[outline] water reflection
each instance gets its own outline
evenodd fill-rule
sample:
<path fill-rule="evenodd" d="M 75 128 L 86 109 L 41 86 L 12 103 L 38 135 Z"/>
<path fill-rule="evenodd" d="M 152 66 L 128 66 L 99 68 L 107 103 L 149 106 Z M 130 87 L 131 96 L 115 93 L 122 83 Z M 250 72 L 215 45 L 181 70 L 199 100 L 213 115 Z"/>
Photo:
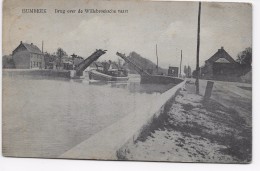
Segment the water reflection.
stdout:
<path fill-rule="evenodd" d="M 120 81 L 122 82 L 112 81 L 108 82 L 106 81 L 102 81 L 90 80 L 87 76 L 83 79 L 71 79 L 59 77 L 42 76 L 28 75 L 17 75 L 10 77 L 8 75 L 8 78 L 18 80 L 40 80 L 59 81 L 77 83 L 83 84 L 87 86 L 87 85 L 104 87 L 119 88 L 124 89 L 131 93 L 145 93 L 150 94 L 159 93 L 159 94 L 163 93 L 168 90 L 174 86 L 174 84 L 166 84 L 168 85 L 160 84 L 140 84 L 140 76 L 138 75 L 130 75 L 128 81 Z"/>
<path fill-rule="evenodd" d="M 133 83 L 129 83 L 129 91 L 133 93 L 148 93 L 146 94 L 161 93 L 159 94 L 163 93 L 168 90 L 174 86 L 174 84 L 169 84 L 165 85 L 159 84 L 147 84 Z"/>
<path fill-rule="evenodd" d="M 90 85 L 103 86 L 109 86 L 112 88 L 120 88 L 125 89 L 131 93 L 146 93 L 148 94 L 161 93 L 159 94 L 163 93 L 168 90 L 174 86 L 174 84 L 169 84 L 165 85 L 161 84 L 140 84 L 140 82 L 137 82 L 130 80 L 126 82 L 109 82 L 97 81 L 89 82 Z"/>
<path fill-rule="evenodd" d="M 173 85 L 162 85 L 140 84 L 140 78 L 136 77 L 132 77 L 126 82 L 92 82 L 87 79 L 72 79 L 45 77 L 13 77 L 3 76 L 3 101 L 4 111 L 3 118 L 3 148 L 5 154 L 32 157 L 57 157 L 106 127 L 114 123 L 127 115 L 143 109 L 151 104 L 160 94 L 169 89 Z"/>
<path fill-rule="evenodd" d="M 126 82 L 117 82 L 119 83 L 115 82 L 114 83 L 110 83 L 111 87 L 114 88 L 120 88 L 127 89 L 128 85 L 128 83 Z"/>

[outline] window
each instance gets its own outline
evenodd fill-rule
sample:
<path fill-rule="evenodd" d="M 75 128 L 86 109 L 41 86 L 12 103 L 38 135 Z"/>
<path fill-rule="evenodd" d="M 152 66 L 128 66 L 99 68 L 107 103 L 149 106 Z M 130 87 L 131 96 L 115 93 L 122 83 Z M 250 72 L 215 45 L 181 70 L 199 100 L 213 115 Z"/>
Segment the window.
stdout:
<path fill-rule="evenodd" d="M 31 60 L 31 69 L 33 66 L 33 62 Z"/>
<path fill-rule="evenodd" d="M 35 62 L 34 60 L 33 65 L 35 68 Z"/>

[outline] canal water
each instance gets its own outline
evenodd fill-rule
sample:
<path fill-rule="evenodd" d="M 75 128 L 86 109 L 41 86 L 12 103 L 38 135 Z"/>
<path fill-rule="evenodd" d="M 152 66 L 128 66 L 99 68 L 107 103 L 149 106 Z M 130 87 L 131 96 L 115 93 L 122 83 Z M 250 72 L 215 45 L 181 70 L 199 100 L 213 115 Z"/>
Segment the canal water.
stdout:
<path fill-rule="evenodd" d="M 9 156 L 40 157 L 54 158 L 59 156 L 96 133 L 119 120 L 128 114 L 132 113 L 150 103 L 166 90 L 170 89 L 174 85 L 154 85 L 150 84 L 140 85 L 140 78 L 133 74 L 127 82 L 113 82 L 109 83 L 97 82 L 91 82 L 87 79 L 81 80 L 62 79 L 38 76 L 17 76 L 13 77 L 3 76 L 3 154 Z"/>

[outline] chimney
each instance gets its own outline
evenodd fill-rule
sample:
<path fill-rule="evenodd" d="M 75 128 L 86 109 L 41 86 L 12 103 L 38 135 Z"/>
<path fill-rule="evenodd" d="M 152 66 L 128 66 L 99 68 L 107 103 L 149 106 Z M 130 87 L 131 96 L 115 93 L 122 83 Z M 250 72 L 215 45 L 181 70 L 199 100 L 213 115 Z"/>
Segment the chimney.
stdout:
<path fill-rule="evenodd" d="M 24 42 L 20 41 L 20 45 L 21 44 Z"/>
<path fill-rule="evenodd" d="M 222 45 L 220 49 L 218 49 L 218 53 L 219 52 L 224 50 L 224 47 Z"/>
<path fill-rule="evenodd" d="M 30 44 L 33 45 L 33 43 Z"/>

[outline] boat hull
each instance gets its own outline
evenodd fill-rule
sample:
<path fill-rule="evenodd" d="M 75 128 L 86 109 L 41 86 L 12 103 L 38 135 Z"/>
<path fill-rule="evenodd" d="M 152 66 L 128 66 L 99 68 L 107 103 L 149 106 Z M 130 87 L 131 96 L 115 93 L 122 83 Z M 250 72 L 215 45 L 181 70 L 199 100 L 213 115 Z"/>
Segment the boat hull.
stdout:
<path fill-rule="evenodd" d="M 107 81 L 126 81 L 130 78 L 126 77 L 118 77 L 112 76 L 105 74 L 102 73 L 95 70 L 91 70 L 90 72 L 89 70 L 89 79 L 92 80 Z"/>

